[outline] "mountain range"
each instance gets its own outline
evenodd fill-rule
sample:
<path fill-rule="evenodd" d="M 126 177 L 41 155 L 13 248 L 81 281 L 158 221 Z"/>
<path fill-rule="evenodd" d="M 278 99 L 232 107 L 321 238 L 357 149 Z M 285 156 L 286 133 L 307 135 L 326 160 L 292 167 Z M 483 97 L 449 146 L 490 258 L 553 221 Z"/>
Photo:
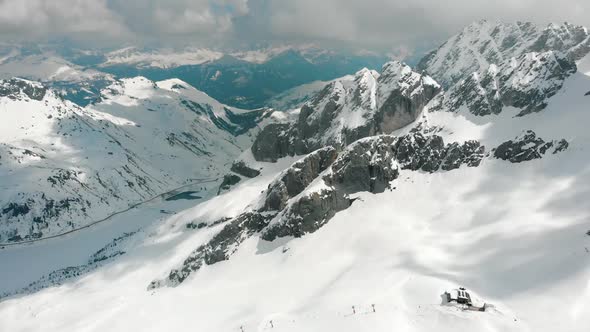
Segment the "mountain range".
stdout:
<path fill-rule="evenodd" d="M 292 49 L 265 62 L 259 53 L 227 55 L 203 51 L 189 61 L 216 58 L 200 64 L 180 65 L 171 61 L 154 66 L 135 50 L 126 50 L 80 70 L 110 74 L 92 102 L 83 106 L 66 99 L 53 85 L 14 77 L 0 82 L 0 115 L 5 126 L 0 132 L 0 243 L 0 279 L 0 330 L 115 330 L 292 331 L 382 331 L 396 329 L 411 331 L 586 331 L 590 323 L 590 236 L 588 126 L 590 119 L 590 36 L 586 28 L 569 24 L 540 27 L 533 24 L 479 21 L 470 25 L 426 55 L 414 68 L 400 61 L 387 61 L 379 70 L 369 67 L 341 77 L 318 77 L 319 82 L 278 75 L 287 81 L 278 95 L 248 105 L 275 106 L 246 110 L 223 104 L 216 95 L 187 79 L 149 77 L 119 78 L 112 64 L 133 57 L 138 74 L 183 68 L 252 60 L 251 65 L 297 70 L 314 62 Z M 473 305 L 483 311 L 445 301 L 445 291 L 466 287 Z"/>
<path fill-rule="evenodd" d="M 224 103 L 236 107 L 250 109 L 264 107 L 271 98 L 291 88 L 314 81 L 331 80 L 367 67 L 377 69 L 386 61 L 387 57 L 371 53 L 326 50 L 313 45 L 285 46 L 222 52 L 210 49 L 189 48 L 180 50 L 166 49 L 145 49 L 130 47 L 112 51 L 106 50 L 79 50 L 63 44 L 52 44 L 37 46 L 5 44 L 0 46 L 0 78 L 19 77 L 43 82 L 60 93 L 65 98 L 81 106 L 95 102 L 100 96 L 100 91 L 118 79 L 142 76 L 154 81 L 176 78 L 184 81 Z"/>

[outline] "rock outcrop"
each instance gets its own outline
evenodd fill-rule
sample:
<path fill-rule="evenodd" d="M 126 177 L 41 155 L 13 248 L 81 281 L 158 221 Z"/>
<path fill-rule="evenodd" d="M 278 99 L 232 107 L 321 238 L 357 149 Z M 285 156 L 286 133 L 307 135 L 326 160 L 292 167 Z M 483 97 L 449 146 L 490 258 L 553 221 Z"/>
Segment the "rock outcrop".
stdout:
<path fill-rule="evenodd" d="M 47 91 L 46 87 L 39 83 L 30 81 L 24 79 L 16 78 L 12 78 L 7 80 L 0 80 L 0 97 L 7 97 L 14 100 L 20 99 L 23 97 L 27 97 L 33 100 L 42 101 Z"/>
<path fill-rule="evenodd" d="M 231 187 L 237 184 L 241 181 L 241 177 L 237 175 L 233 174 L 226 174 L 223 178 L 222 182 L 220 185 L 217 193 L 218 195 L 225 191 L 229 190 Z"/>
<path fill-rule="evenodd" d="M 331 147 L 325 147 L 310 154 L 301 160 L 296 162 L 286 170 L 274 181 L 268 186 L 266 197 L 260 211 L 281 211 L 286 205 L 288 200 L 298 195 L 304 190 L 323 172 L 332 164 L 338 155 L 335 148 Z"/>
<path fill-rule="evenodd" d="M 528 130 L 513 140 L 506 141 L 493 150 L 493 156 L 496 158 L 509 161 L 513 163 L 518 163 L 542 158 L 546 153 L 550 152 L 554 154 L 564 151 L 568 148 L 569 144 L 565 139 L 551 141 L 547 142 L 538 136 L 532 130 Z"/>
<path fill-rule="evenodd" d="M 233 163 L 230 169 L 233 172 L 239 175 L 249 178 L 253 178 L 259 175 L 260 175 L 260 171 L 252 168 L 249 166 L 243 161 L 238 161 Z"/>

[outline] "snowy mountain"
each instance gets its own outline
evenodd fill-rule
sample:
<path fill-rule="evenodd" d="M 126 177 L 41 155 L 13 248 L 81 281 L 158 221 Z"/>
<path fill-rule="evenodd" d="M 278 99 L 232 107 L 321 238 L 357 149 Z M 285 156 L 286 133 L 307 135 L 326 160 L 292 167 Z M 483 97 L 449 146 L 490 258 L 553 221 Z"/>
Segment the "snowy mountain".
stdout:
<path fill-rule="evenodd" d="M 428 73 L 446 87 L 465 79 L 472 73 L 476 72 L 481 74 L 486 71 L 491 64 L 505 63 L 526 53 L 533 52 L 541 53 L 549 51 L 561 52 L 566 57 L 574 61 L 581 60 L 590 50 L 590 36 L 586 27 L 578 26 L 567 23 L 560 25 L 552 24 L 542 29 L 531 23 L 494 23 L 483 20 L 472 24 L 424 57 L 417 65 L 417 69 Z"/>
<path fill-rule="evenodd" d="M 360 52 L 347 54 L 333 50 L 325 49 L 312 44 L 292 45 L 272 45 L 255 47 L 248 47 L 244 49 L 228 50 L 221 51 L 204 48 L 188 48 L 176 50 L 172 49 L 144 49 L 136 47 L 128 47 L 106 53 L 105 56 L 106 60 L 101 64 L 104 66 L 119 64 L 124 64 L 135 65 L 139 67 L 168 68 L 186 65 L 197 65 L 218 60 L 225 56 L 230 56 L 238 60 L 254 64 L 263 64 L 285 53 L 296 53 L 302 56 L 306 61 L 317 64 L 331 61 L 331 58 L 344 56 L 355 57 L 380 58 L 378 54 L 366 52 L 364 53 Z"/>
<path fill-rule="evenodd" d="M 136 53 L 135 49 L 124 49 L 107 56 L 108 60 L 96 66 L 97 70 L 109 73 L 117 77 L 131 77 L 139 75 L 155 80 L 178 78 L 183 80 L 224 103 L 243 108 L 255 108 L 267 106 L 271 98 L 292 88 L 316 81 L 327 81 L 353 73 L 364 67 L 379 68 L 386 61 L 385 57 L 374 55 L 357 55 L 344 52 L 336 52 L 313 48 L 282 47 L 276 48 L 242 51 L 218 52 L 203 50 L 188 50 L 183 53 L 167 53 L 163 51 L 153 51 L 154 53 Z M 193 62 L 186 59 L 195 58 Z"/>
<path fill-rule="evenodd" d="M 4 126 L 1 132 L 0 166 L 2 181 L 2 194 L 0 198 L 0 243 L 15 242 L 46 237 L 77 229 L 125 208 L 196 180 L 212 180 L 221 176 L 228 163 L 250 144 L 258 125 L 263 121 L 270 121 L 271 111 L 266 109 L 247 111 L 227 107 L 179 80 L 169 80 L 155 83 L 144 78 L 139 77 L 116 82 L 102 91 L 102 102 L 83 108 L 61 99 L 55 91 L 49 90 L 37 83 L 20 79 L 4 80 L 0 85 L 1 110 Z"/>
<path fill-rule="evenodd" d="M 590 257 L 589 160 L 590 50 L 584 50 L 586 29 L 567 25 L 539 29 L 528 23 L 494 25 L 478 21 L 425 57 L 417 70 L 396 61 L 386 63 L 379 72 L 367 69 L 328 83 L 299 109 L 284 115 L 264 110 L 249 112 L 224 107 L 177 79 L 157 83 L 141 78 L 117 82 L 104 91 L 101 102 L 83 109 L 53 97 L 42 85 L 20 80 L 3 83 L 4 104 L 70 106 L 73 117 L 100 120 L 91 142 L 77 136 L 78 127 L 59 140 L 73 152 L 89 145 L 99 150 L 106 144 L 124 161 L 130 159 L 116 149 L 119 140 L 146 173 L 172 166 L 165 179 L 189 178 L 203 160 L 188 157 L 198 151 L 193 144 L 207 139 L 209 169 L 198 173 L 199 178 L 223 176 L 223 184 L 207 198 L 195 203 L 162 199 L 113 217 L 112 224 L 41 242 L 33 246 L 10 246 L 0 250 L 0 276 L 0 330 L 118 330 L 289 331 L 560 331 L 583 332 L 590 326 Z M 21 148 L 54 136 L 33 134 L 32 126 L 16 125 Z M 475 307 L 447 302 L 444 293 L 465 286 Z M 19 154 L 24 163 L 42 162 L 52 154 L 37 147 Z M 96 168 L 108 158 L 103 153 L 90 164 Z M 160 151 L 178 156 L 172 164 Z M 165 144 L 175 128 L 172 148 Z M 160 211 L 178 211 L 169 217 Z M 190 132 L 194 140 L 178 132 Z M 110 135 L 101 142 L 102 131 Z"/>
<path fill-rule="evenodd" d="M 130 47 L 113 51 L 105 54 L 106 61 L 101 65 L 104 66 L 123 64 L 133 65 L 140 68 L 144 67 L 165 68 L 177 67 L 184 65 L 196 65 L 220 59 L 223 55 L 222 53 L 207 49 L 187 49 L 179 52 L 172 50 L 159 50 L 143 51 L 134 47 Z"/>
<path fill-rule="evenodd" d="M 289 155 L 309 153 L 325 145 L 344 146 L 361 138 L 395 130 L 405 126 L 413 121 L 423 108 L 440 90 L 440 86 L 428 76 L 423 76 L 415 72 L 407 65 L 397 62 L 385 64 L 381 73 L 364 69 L 358 72 L 354 77 L 337 80 L 328 85 L 310 101 L 302 107 L 296 122 L 270 125 L 264 128 L 257 138 L 252 148 L 252 153 L 257 160 L 270 161 Z"/>

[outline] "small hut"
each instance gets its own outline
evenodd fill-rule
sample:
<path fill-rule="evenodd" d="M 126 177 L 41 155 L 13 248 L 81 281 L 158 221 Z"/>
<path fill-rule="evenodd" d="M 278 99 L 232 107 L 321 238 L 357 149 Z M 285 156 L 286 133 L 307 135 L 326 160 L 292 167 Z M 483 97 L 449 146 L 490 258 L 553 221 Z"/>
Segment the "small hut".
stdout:
<path fill-rule="evenodd" d="M 472 306 L 472 302 L 470 294 L 462 287 L 460 287 L 460 288 L 452 290 L 449 294 L 449 292 L 445 292 L 445 294 L 447 302 L 455 302 L 459 304 L 464 304 L 468 306 Z"/>

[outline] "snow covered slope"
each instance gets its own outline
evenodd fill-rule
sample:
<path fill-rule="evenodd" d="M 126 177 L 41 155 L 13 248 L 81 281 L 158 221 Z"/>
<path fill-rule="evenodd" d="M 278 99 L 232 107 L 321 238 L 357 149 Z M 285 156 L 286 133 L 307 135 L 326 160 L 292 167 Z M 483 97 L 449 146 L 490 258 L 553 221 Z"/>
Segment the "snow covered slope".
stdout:
<path fill-rule="evenodd" d="M 588 152 L 590 112 L 590 56 L 586 55 L 571 66 L 572 58 L 553 51 L 525 51 L 493 66 L 486 64 L 483 74 L 477 69 L 443 91 L 432 79 L 396 62 L 387 64 L 381 74 L 363 69 L 353 79 L 334 82 L 307 104 L 297 120 L 261 132 L 256 141 L 271 146 L 261 155 L 255 146 L 239 156 L 240 166 L 230 170 L 244 177 L 220 195 L 165 219 L 155 218 L 133 234 L 121 234 L 101 244 L 78 244 L 79 252 L 53 258 L 51 266 L 23 266 L 21 258 L 47 256 L 76 242 L 72 237 L 29 246 L 0 249 L 1 282 L 0 330 L 98 331 L 138 329 L 144 331 L 382 331 L 551 331 L 586 332 L 590 323 L 590 208 L 590 156 Z M 441 295 L 461 285 L 467 288 L 476 304 L 488 303 L 485 312 L 465 310 L 465 306 L 444 304 Z M 130 91 L 110 98 L 121 103 L 135 103 L 151 93 L 146 84 L 134 82 Z M 367 121 L 375 131 L 360 132 L 356 140 L 335 140 L 359 119 Z M 302 138 L 311 143 L 298 150 L 286 149 Z M 396 122 L 400 114 L 412 113 L 410 123 Z M 153 214 L 129 214 L 134 223 Z M 389 117 L 377 116 L 385 106 Z M 126 82 L 112 91 L 126 91 Z M 92 228 L 83 235 L 92 238 Z M 165 88 L 175 90 L 171 81 Z"/>
<path fill-rule="evenodd" d="M 226 107 L 201 92 L 178 80 L 171 80 L 155 83 L 140 77 L 116 82 L 103 91 L 101 103 L 82 108 L 63 100 L 54 92 L 37 83 L 19 79 L 5 80 L 0 85 L 0 115 L 3 119 L 0 134 L 0 173 L 2 189 L 0 199 L 0 243 L 24 241 L 50 236 L 79 228 L 116 212 L 192 181 L 219 178 L 232 160 L 250 144 L 261 121 L 270 121 L 271 111 L 266 109 L 247 111 Z"/>

